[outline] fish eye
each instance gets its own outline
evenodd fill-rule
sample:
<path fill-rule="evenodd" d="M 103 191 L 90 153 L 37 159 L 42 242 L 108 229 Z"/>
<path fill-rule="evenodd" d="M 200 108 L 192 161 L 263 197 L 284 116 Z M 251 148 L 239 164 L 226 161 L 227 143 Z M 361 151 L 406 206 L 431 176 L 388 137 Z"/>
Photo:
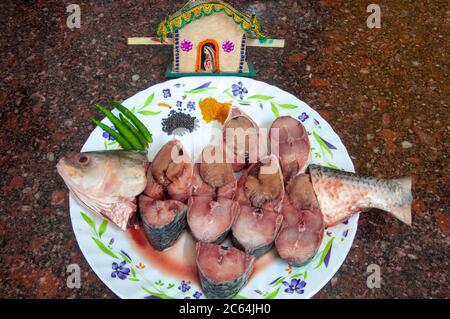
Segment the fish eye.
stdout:
<path fill-rule="evenodd" d="M 88 161 L 88 157 L 84 155 L 82 155 L 81 157 L 80 155 L 79 162 L 79 163 L 84 164 L 86 164 Z"/>
<path fill-rule="evenodd" d="M 179 152 L 179 156 L 183 156 L 184 153 L 182 148 L 181 150 L 180 148 Z"/>

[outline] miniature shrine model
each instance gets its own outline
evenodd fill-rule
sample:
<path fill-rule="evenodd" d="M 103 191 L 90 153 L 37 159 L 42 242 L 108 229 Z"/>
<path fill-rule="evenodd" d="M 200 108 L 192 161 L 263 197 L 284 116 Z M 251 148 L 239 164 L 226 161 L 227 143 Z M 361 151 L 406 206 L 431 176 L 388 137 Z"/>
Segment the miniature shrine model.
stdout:
<path fill-rule="evenodd" d="M 266 39 L 262 32 L 260 24 L 255 15 L 242 13 L 223 1 L 190 0 L 178 11 L 161 22 L 157 30 L 157 37 L 145 38 L 128 38 L 128 45 L 174 45 L 174 60 L 167 69 L 166 77 L 177 77 L 189 75 L 208 75 L 255 76 L 256 74 L 252 63 L 246 61 L 247 46 L 284 48 L 284 40 L 276 39 Z"/>

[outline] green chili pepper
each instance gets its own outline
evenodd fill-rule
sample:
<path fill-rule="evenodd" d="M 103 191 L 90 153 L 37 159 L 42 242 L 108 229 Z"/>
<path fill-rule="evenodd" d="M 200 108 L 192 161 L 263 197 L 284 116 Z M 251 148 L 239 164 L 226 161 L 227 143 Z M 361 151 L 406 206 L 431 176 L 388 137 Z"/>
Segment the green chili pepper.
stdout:
<path fill-rule="evenodd" d="M 132 147 L 127 140 L 122 137 L 119 133 L 112 129 L 108 126 L 102 123 L 96 119 L 94 118 L 92 118 L 92 122 L 108 133 L 122 146 L 124 150 L 132 150 Z"/>
<path fill-rule="evenodd" d="M 148 130 L 145 126 L 134 114 L 121 104 L 115 101 L 111 100 L 109 102 L 112 106 L 116 108 L 126 116 L 139 130 L 149 143 L 153 141 L 152 136 Z"/>
<path fill-rule="evenodd" d="M 133 149 L 138 150 L 144 150 L 144 146 L 140 143 L 137 137 L 128 129 L 126 125 L 121 122 L 112 112 L 101 105 L 99 104 L 95 104 L 95 107 L 107 117 L 117 129 L 124 138 L 132 145 Z"/>
<path fill-rule="evenodd" d="M 130 131 L 132 131 L 134 135 L 138 138 L 140 142 L 144 147 L 146 150 L 148 146 L 148 142 L 139 130 L 129 121 L 120 113 L 119 116 L 120 120 L 128 127 Z"/>

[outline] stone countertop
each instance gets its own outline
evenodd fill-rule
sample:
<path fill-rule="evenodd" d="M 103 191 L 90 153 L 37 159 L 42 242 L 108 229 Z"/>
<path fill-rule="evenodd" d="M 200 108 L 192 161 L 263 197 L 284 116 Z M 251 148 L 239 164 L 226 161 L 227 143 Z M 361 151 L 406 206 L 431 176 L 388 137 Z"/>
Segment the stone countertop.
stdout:
<path fill-rule="evenodd" d="M 409 228 L 387 215 L 372 211 L 361 216 L 357 235 L 347 259 L 334 277 L 315 297 L 324 298 L 450 298 L 449 281 L 450 208 L 449 147 L 449 45 L 448 4 L 445 0 L 427 1 L 381 1 L 382 23 L 380 30 L 366 27 L 366 1 L 319 0 L 315 1 L 235 1 L 229 2 L 242 10 L 256 12 L 269 37 L 287 39 L 285 50 L 250 48 L 249 59 L 257 67 L 258 79 L 280 87 L 305 101 L 330 123 L 346 145 L 357 172 L 384 178 L 412 174 L 414 184 L 413 227 Z M 98 115 L 91 105 L 112 98 L 122 100 L 154 84 L 164 81 L 163 73 L 171 56 L 171 47 L 128 47 L 125 38 L 133 36 L 150 36 L 161 19 L 185 1 L 132 1 L 78 1 L 82 10 L 81 28 L 71 31 L 66 25 L 66 7 L 61 1 L 1 1 L 0 16 L 4 24 L 0 44 L 2 80 L 0 87 L 0 165 L 2 173 L 0 184 L 0 263 L 3 268 L 0 287 L 0 298 L 111 298 L 115 296 L 92 271 L 77 246 L 68 214 L 68 191 L 55 169 L 56 160 L 66 152 L 79 150 L 94 127 L 89 122 L 91 116 Z M 82 271 L 82 285 L 78 290 L 66 287 L 66 266 L 79 263 Z M 368 289 L 366 268 L 371 264 L 380 265 L 382 280 L 380 289 Z"/>

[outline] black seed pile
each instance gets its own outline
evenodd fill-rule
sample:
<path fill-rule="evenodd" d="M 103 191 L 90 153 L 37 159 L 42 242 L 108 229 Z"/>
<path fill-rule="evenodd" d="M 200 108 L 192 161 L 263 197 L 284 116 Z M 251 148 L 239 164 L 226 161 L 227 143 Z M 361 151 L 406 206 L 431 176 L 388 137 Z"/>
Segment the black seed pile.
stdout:
<path fill-rule="evenodd" d="M 177 112 L 174 110 L 170 110 L 168 117 L 162 120 L 162 130 L 169 135 L 175 134 L 176 135 L 182 135 L 187 132 L 192 133 L 198 126 L 198 122 L 199 122 L 197 118 L 188 114 L 181 112 Z"/>

